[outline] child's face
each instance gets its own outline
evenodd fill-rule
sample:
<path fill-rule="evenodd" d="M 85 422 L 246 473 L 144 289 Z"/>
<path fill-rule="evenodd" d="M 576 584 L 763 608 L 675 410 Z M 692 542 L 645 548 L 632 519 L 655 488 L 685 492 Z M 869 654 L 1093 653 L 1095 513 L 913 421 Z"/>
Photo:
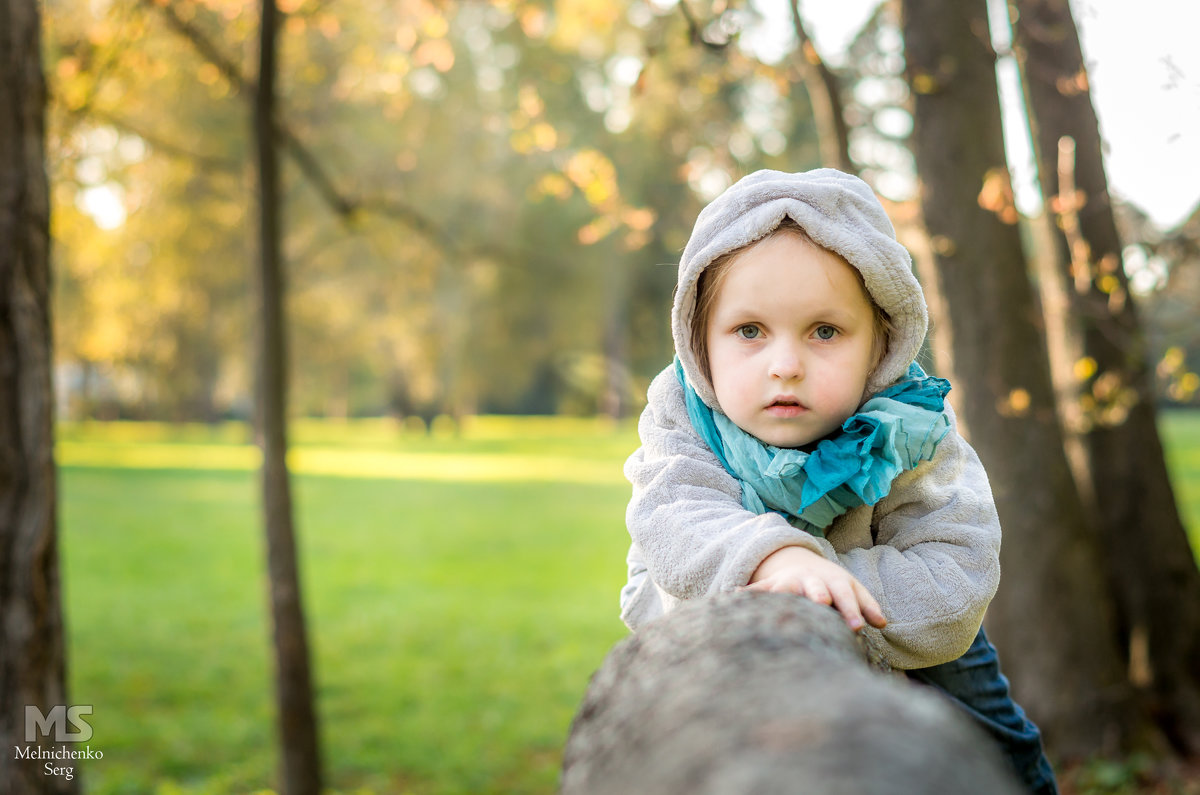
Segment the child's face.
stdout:
<path fill-rule="evenodd" d="M 781 232 L 763 240 L 737 257 L 719 288 L 707 328 L 709 366 L 714 390 L 721 409 L 738 427 L 770 445 L 788 448 L 804 446 L 837 429 L 860 405 L 870 371 L 875 365 L 875 312 L 854 270 L 836 255 L 794 235 Z"/>

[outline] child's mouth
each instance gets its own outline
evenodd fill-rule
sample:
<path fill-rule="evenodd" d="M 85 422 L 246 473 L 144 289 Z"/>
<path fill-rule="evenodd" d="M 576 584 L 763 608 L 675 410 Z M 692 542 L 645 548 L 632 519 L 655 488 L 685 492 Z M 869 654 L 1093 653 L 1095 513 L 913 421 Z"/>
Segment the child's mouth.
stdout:
<path fill-rule="evenodd" d="M 784 418 L 796 417 L 808 410 L 796 400 L 787 398 L 780 398 L 775 400 L 766 407 L 767 412 L 774 416 Z"/>

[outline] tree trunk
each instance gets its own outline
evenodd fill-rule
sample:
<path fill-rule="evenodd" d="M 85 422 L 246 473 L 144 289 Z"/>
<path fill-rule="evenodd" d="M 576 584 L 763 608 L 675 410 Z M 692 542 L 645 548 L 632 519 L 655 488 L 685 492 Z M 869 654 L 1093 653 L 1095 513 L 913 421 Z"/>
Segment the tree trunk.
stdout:
<path fill-rule="evenodd" d="M 834 610 L 802 598 L 779 594 L 737 593 L 688 603 L 617 645 L 592 680 L 570 732 L 564 754 L 561 795 L 624 795 L 643 792 L 664 795 L 721 795 L 732 792 L 801 792 L 811 795 L 927 795 L 931 793 L 1016 793 L 1021 791 L 990 739 L 947 700 L 905 680 L 871 670 L 861 645 Z"/>
<path fill-rule="evenodd" d="M 48 716 L 54 706 L 66 705 L 65 646 L 58 557 L 56 472 L 53 457 L 53 407 L 50 304 L 49 201 L 44 152 L 45 81 L 41 70 L 39 5 L 35 0 L 3 0 L 0 4 L 0 342 L 0 788 L 12 793 L 77 793 L 81 778 L 45 774 L 44 762 L 15 759 L 17 747 L 50 752 L 63 746 L 39 732 L 31 743 L 26 734 L 26 708 L 32 706 Z M 56 766 L 76 768 L 74 763 L 55 762 Z M 83 727 L 59 726 L 65 732 Z"/>
<path fill-rule="evenodd" d="M 283 302 L 284 289 L 281 243 L 279 157 L 274 119 L 277 12 L 274 0 L 262 0 L 259 83 L 255 98 L 254 131 L 257 152 L 260 256 L 257 271 L 258 313 L 256 399 L 257 439 L 262 452 L 261 478 L 276 669 L 277 708 L 282 752 L 282 790 L 287 795 L 316 795 L 321 789 L 321 770 L 317 727 L 313 700 L 308 646 L 297 563 L 289 479 L 286 463 L 287 356 Z"/>
<path fill-rule="evenodd" d="M 1064 452 L 1034 294 L 1029 281 L 1017 229 L 981 206 L 981 192 L 1007 186 L 997 89 L 985 0 L 910 0 L 901 6 L 908 64 L 905 75 L 914 99 L 913 149 L 921 185 L 921 206 L 934 254 L 935 274 L 923 274 L 926 289 L 932 292 L 936 350 L 950 352 L 960 415 L 989 473 L 1005 535 L 1001 563 L 1006 576 L 988 615 L 989 632 L 1002 653 L 1015 695 L 1043 730 L 1049 751 L 1061 759 L 1095 752 L 1110 742 L 1123 724 L 1127 697 L 1097 547 L 1085 523 L 1083 510 Z"/>
<path fill-rule="evenodd" d="M 1063 326 L 1062 334 L 1077 339 L 1079 352 L 1095 363 L 1094 374 L 1083 384 L 1088 390 L 1065 396 L 1081 423 L 1071 430 L 1081 434 L 1086 486 L 1095 496 L 1099 532 L 1115 593 L 1120 641 L 1129 663 L 1129 678 L 1147 698 L 1159 724 L 1180 751 L 1200 755 L 1200 576 L 1173 493 L 1156 424 L 1156 410 L 1144 336 L 1123 266 L 1122 251 L 1103 163 L 1102 144 L 1077 31 L 1067 0 L 1019 0 L 1014 42 L 1023 69 L 1036 146 L 1040 180 L 1048 209 L 1059 217 L 1055 238 L 1059 264 L 1067 270 L 1059 283 L 1072 284 L 1069 316 L 1049 316 L 1046 322 Z M 1059 363 L 1066 381 L 1073 373 L 1075 361 Z"/>
<path fill-rule="evenodd" d="M 799 12 L 798 0 L 789 0 L 794 30 L 797 40 L 797 60 L 806 88 L 818 133 L 818 140 L 823 166 L 854 174 L 858 172 L 849 156 L 849 131 L 844 116 L 837 78 L 820 56 L 806 30 Z"/>

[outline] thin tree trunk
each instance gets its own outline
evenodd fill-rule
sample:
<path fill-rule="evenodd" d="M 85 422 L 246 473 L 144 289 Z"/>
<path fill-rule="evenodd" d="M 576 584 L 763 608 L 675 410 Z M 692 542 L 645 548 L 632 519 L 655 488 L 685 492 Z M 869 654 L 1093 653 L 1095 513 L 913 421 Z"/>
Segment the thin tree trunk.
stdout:
<path fill-rule="evenodd" d="M 283 302 L 284 288 L 281 244 L 279 155 L 274 124 L 276 42 L 279 16 L 274 0 L 262 0 L 259 83 L 255 98 L 254 133 L 257 154 L 260 256 L 258 270 L 257 397 L 258 442 L 262 452 L 261 486 L 265 526 L 276 671 L 277 706 L 282 758 L 283 792 L 287 795 L 316 795 L 321 789 L 321 766 L 301 589 L 297 565 L 289 477 L 286 465 L 287 355 Z"/>
<path fill-rule="evenodd" d="M 914 98 L 913 150 L 921 183 L 921 204 L 937 271 L 924 277 L 925 288 L 940 293 L 930 304 L 943 313 L 934 317 L 935 347 L 951 352 L 962 419 L 989 472 L 1004 532 L 1001 567 L 1006 574 L 988 617 L 989 631 L 1000 650 L 1017 698 L 1043 729 L 1049 750 L 1060 759 L 1089 754 L 1111 742 L 1125 719 L 1125 689 L 1100 563 L 1064 452 L 1036 304 L 1017 229 L 980 205 L 980 193 L 990 180 L 1007 179 L 994 65 L 985 0 L 909 0 L 902 5 L 902 26 L 908 60 L 906 78 Z"/>
<path fill-rule="evenodd" d="M 849 131 L 844 116 L 837 78 L 820 56 L 806 30 L 799 12 L 798 0 L 789 0 L 797 43 L 798 62 L 806 88 L 818 132 L 818 139 L 823 165 L 850 173 L 857 173 L 849 155 Z"/>
<path fill-rule="evenodd" d="M 1089 394 L 1066 395 L 1082 422 L 1075 430 L 1081 435 L 1088 489 L 1095 494 L 1100 537 L 1117 597 L 1120 642 L 1128 658 L 1130 679 L 1149 699 L 1158 723 L 1179 750 L 1200 755 L 1200 576 L 1173 493 L 1156 424 L 1156 411 L 1144 336 L 1122 262 L 1122 251 L 1104 169 L 1101 139 L 1076 26 L 1067 0 L 1019 0 L 1014 42 L 1023 68 L 1035 137 L 1040 180 L 1048 208 L 1060 218 L 1055 237 L 1060 263 L 1070 269 L 1062 281 L 1073 285 L 1070 315 L 1046 318 L 1077 340 L 1080 353 L 1094 363 L 1095 375 L 1086 382 Z M 1081 412 L 1077 408 L 1085 397 L 1096 407 Z"/>
<path fill-rule="evenodd" d="M 30 746 L 50 752 L 59 745 L 49 736 L 26 743 L 26 707 L 34 706 L 47 716 L 53 707 L 67 704 L 63 618 L 58 558 L 56 472 L 53 459 L 53 408 L 50 305 L 49 202 L 44 153 L 45 81 L 41 70 L 39 9 L 36 0 L 1 0 L 0 5 L 0 401 L 0 789 L 13 793 L 77 793 L 80 779 L 45 774 L 44 762 L 15 759 L 16 748 Z"/>

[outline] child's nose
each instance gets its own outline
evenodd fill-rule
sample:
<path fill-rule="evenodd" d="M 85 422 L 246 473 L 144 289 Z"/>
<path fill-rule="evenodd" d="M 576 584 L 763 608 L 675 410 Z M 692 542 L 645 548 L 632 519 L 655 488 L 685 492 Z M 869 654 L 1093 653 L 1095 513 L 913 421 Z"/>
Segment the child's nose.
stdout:
<path fill-rule="evenodd" d="M 770 365 L 770 375 L 781 380 L 789 380 L 802 379 L 804 375 L 804 367 L 802 353 L 799 344 L 789 341 L 781 341 L 775 346 Z"/>

